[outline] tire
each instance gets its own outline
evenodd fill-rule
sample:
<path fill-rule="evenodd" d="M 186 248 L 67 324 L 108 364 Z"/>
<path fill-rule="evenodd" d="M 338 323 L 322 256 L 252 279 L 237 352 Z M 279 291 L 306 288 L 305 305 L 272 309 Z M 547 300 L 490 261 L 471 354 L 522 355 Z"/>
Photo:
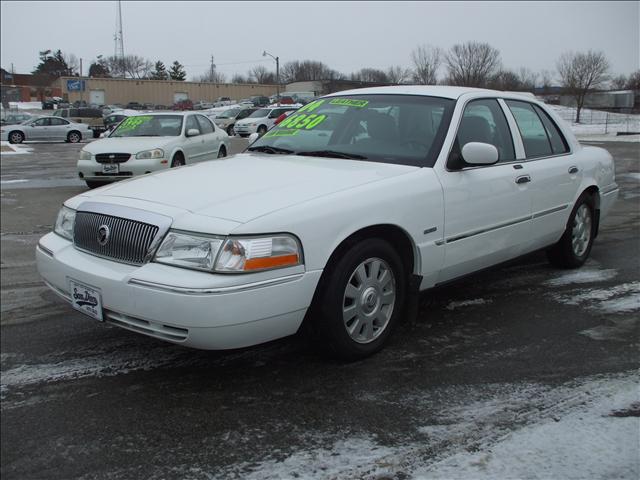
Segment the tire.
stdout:
<path fill-rule="evenodd" d="M 68 133 L 67 137 L 67 141 L 70 143 L 77 143 L 81 141 L 82 137 L 80 133 L 76 131 L 72 131 Z"/>
<path fill-rule="evenodd" d="M 94 133 L 93 134 L 93 138 L 99 138 L 101 133 L 103 133 L 96 129 L 95 129 L 91 131 Z"/>
<path fill-rule="evenodd" d="M 23 133 L 18 131 L 14 131 L 9 133 L 8 138 L 10 143 L 13 144 L 18 144 L 23 142 L 25 137 Z"/>
<path fill-rule="evenodd" d="M 94 189 L 105 185 L 105 183 L 97 181 L 92 181 L 86 180 L 85 182 L 87 185 L 89 189 Z"/>
<path fill-rule="evenodd" d="M 571 213 L 564 233 L 560 240 L 554 245 L 547 250 L 547 256 L 551 264 L 557 267 L 564 268 L 577 268 L 583 265 L 589 256 L 593 243 L 597 227 L 596 223 L 595 206 L 593 197 L 587 193 L 583 193 L 579 198 L 574 207 Z"/>
<path fill-rule="evenodd" d="M 384 240 L 375 238 L 364 240 L 351 246 L 334 262 L 325 271 L 319 285 L 310 310 L 309 324 L 312 341 L 331 355 L 350 361 L 367 357 L 382 349 L 389 338 L 400 317 L 406 293 L 406 276 L 401 258 L 392 246 Z"/>
<path fill-rule="evenodd" d="M 227 154 L 226 149 L 223 144 L 223 146 L 221 146 L 218 153 L 217 158 L 223 158 L 227 156 Z"/>
<path fill-rule="evenodd" d="M 234 125 L 229 125 L 231 126 L 228 126 L 226 131 L 227 131 L 228 136 L 234 136 Z"/>
<path fill-rule="evenodd" d="M 175 154 L 173 158 L 171 164 L 171 168 L 175 168 L 177 167 L 184 166 L 185 165 L 185 161 L 183 155 L 179 154 Z"/>
<path fill-rule="evenodd" d="M 267 127 L 264 125 L 260 125 L 257 130 L 257 132 L 260 136 L 264 135 L 267 131 Z"/>

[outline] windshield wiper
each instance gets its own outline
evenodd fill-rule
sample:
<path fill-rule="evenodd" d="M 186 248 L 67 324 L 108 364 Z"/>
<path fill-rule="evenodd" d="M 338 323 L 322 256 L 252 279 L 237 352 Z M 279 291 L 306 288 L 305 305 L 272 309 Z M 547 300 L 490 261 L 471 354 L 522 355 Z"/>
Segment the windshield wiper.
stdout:
<path fill-rule="evenodd" d="M 366 156 L 355 154 L 330 150 L 319 150 L 315 151 L 305 151 L 295 153 L 301 156 L 309 156 L 326 157 L 346 159 L 361 160 L 365 160 L 368 158 Z"/>
<path fill-rule="evenodd" d="M 268 146 L 260 146 L 250 147 L 246 150 L 254 152 L 255 151 L 273 154 L 290 154 L 294 153 L 293 151 L 288 149 L 276 147 Z"/>

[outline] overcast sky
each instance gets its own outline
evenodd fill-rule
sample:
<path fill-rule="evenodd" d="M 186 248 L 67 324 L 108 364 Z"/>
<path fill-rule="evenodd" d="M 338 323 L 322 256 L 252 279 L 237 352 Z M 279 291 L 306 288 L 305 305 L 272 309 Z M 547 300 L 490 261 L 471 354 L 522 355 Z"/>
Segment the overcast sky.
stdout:
<path fill-rule="evenodd" d="M 244 74 L 253 66 L 262 64 L 275 71 L 275 61 L 261 56 L 264 49 L 280 58 L 281 65 L 292 60 L 318 60 L 345 74 L 367 67 L 384 69 L 393 65 L 411 67 L 410 53 L 419 44 L 431 44 L 447 49 L 455 44 L 470 40 L 487 42 L 500 50 L 504 66 L 513 69 L 527 67 L 534 71 L 555 70 L 556 59 L 565 51 L 603 50 L 609 60 L 614 74 L 627 74 L 640 68 L 640 2 L 257 2 L 122 1 L 124 54 L 135 54 L 170 65 L 175 59 L 185 65 L 189 79 L 207 71 L 213 54 L 218 70 L 230 77 L 236 72 Z M 48 2 L 2 1 L 1 6 L 1 66 L 10 71 L 12 63 L 16 73 L 29 73 L 36 67 L 40 50 L 60 50 L 83 58 L 84 73 L 96 55 L 113 55 L 118 1 Z"/>

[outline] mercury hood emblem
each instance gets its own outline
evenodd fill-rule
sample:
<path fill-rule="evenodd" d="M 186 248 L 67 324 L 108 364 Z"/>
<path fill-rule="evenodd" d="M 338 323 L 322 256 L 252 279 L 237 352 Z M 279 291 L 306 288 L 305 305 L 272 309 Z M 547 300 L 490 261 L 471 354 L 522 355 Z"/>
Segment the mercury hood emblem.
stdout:
<path fill-rule="evenodd" d="M 98 233 L 97 238 L 98 242 L 101 246 L 105 246 L 109 240 L 110 234 L 110 230 L 108 226 L 106 225 L 101 225 L 98 229 Z"/>

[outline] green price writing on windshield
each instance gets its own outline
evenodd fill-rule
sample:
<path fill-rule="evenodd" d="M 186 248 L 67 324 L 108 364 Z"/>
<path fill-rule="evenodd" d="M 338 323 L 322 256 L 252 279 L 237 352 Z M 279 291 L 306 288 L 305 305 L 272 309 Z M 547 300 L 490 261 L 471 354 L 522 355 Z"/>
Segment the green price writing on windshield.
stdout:
<path fill-rule="evenodd" d="M 151 116 L 141 116 L 137 117 L 129 117 L 122 122 L 118 130 L 123 131 L 136 129 L 139 126 L 149 121 L 154 117 Z"/>
<path fill-rule="evenodd" d="M 297 113 L 284 119 L 278 126 L 279 128 L 296 129 L 303 129 L 310 130 L 322 123 L 327 118 L 326 115 L 310 114 L 299 114 Z"/>

